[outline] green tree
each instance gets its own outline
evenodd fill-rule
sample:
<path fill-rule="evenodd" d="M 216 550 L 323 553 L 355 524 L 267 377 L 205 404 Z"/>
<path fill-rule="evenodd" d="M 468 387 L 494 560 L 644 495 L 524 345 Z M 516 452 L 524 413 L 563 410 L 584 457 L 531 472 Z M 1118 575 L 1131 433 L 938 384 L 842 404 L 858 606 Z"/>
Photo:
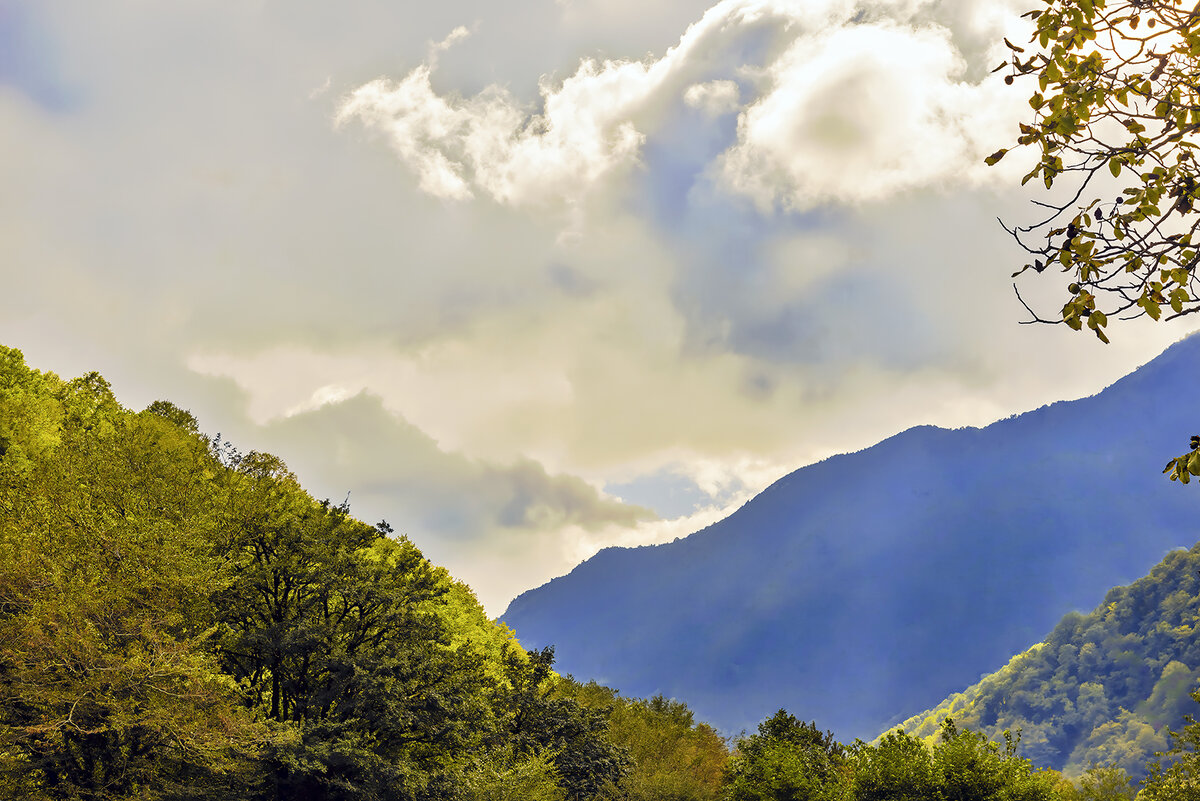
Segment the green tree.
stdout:
<path fill-rule="evenodd" d="M 852 798 L 856 801 L 924 801 L 937 797 L 938 789 L 931 752 L 921 740 L 897 730 L 886 734 L 874 747 L 858 742 L 854 752 L 854 772 Z"/>
<path fill-rule="evenodd" d="M 1060 185 L 1034 223 L 1009 229 L 1033 259 L 1018 273 L 1051 270 L 1067 274 L 1067 299 L 1059 314 L 1046 318 L 1031 310 L 1033 322 L 1060 322 L 1078 330 L 1086 326 L 1105 342 L 1109 317 L 1139 315 L 1168 319 L 1200 310 L 1197 272 L 1200 216 L 1196 201 L 1200 188 L 1193 136 L 1200 127 L 1200 94 L 1196 78 L 1200 59 L 1200 13 L 1176 0 L 1047 0 L 1045 6 L 1025 14 L 1035 25 L 1028 49 L 1006 41 L 1012 52 L 1007 83 L 1020 76 L 1034 76 L 1038 85 L 1030 98 L 1031 120 L 1021 123 L 1018 144 L 1038 149 L 1039 159 L 1024 181 L 1040 178 L 1047 190 Z M 993 165 L 1008 152 L 1002 149 L 987 159 Z"/>
<path fill-rule="evenodd" d="M 1171 748 L 1157 755 L 1158 759 L 1149 765 L 1150 773 L 1137 797 L 1141 801 L 1200 801 L 1200 725 L 1192 715 L 1187 715 L 1183 730 L 1170 732 Z M 1200 691 L 1192 694 L 1193 699 L 1200 703 Z"/>
<path fill-rule="evenodd" d="M 236 787 L 250 784 L 248 767 L 267 733 L 239 707 L 236 688 L 219 670 L 209 645 L 214 619 L 209 598 L 217 585 L 218 565 L 210 546 L 213 520 L 202 489 L 210 463 L 205 442 L 159 416 L 132 414 L 118 406 L 106 383 L 95 373 L 70 383 L 26 369 L 18 352 L 0 348 L 0 421 L 5 449 L 0 468 L 0 785 L 28 798 L 171 798 L 212 795 L 236 798 Z"/>
<path fill-rule="evenodd" d="M 814 723 L 803 723 L 782 709 L 760 724 L 757 733 L 739 740 L 726 770 L 723 794 L 725 801 L 832 801 L 843 797 L 850 767 L 844 747 L 834 739 L 832 733 L 820 731 Z"/>
<path fill-rule="evenodd" d="M 575 698 L 570 682 L 553 673 L 554 649 L 550 647 L 528 653 L 511 646 L 505 649 L 503 660 L 507 679 L 500 691 L 497 707 L 500 720 L 499 741 L 510 746 L 518 761 L 548 753 L 567 799 L 574 801 L 595 798 L 607 787 L 619 784 L 629 771 L 631 762 L 628 752 L 610 740 L 608 718 L 612 711 L 610 706 L 585 706 Z"/>
<path fill-rule="evenodd" d="M 224 667 L 243 689 L 252 707 L 289 734 L 265 754 L 270 767 L 269 797 L 281 799 L 441 798 L 455 791 L 463 758 L 490 724 L 479 657 L 467 648 L 454 649 L 437 608 L 449 586 L 408 540 L 388 538 L 389 526 L 371 527 L 350 518 L 347 509 L 313 501 L 276 457 L 254 453 L 235 457 L 229 490 L 225 571 L 230 580 L 215 598 L 222 627 L 219 652 Z"/>
<path fill-rule="evenodd" d="M 855 801 L 1037 801 L 1057 801 L 1067 795 L 1060 791 L 1060 775 L 1034 771 L 1029 761 L 1016 756 L 1016 739 L 1006 734 L 1003 748 L 981 734 L 958 728 L 948 717 L 942 724 L 939 742 L 931 748 L 922 741 L 901 731 L 889 733 L 875 745 L 857 742 L 853 754 L 854 774 L 849 798 Z"/>
<path fill-rule="evenodd" d="M 951 720 L 947 719 L 943 725 L 940 742 L 933 750 L 933 766 L 942 797 L 949 801 L 1053 801 L 1056 795 L 1050 778 L 1033 770 L 1029 761 L 1017 756 L 1017 740 L 1006 731 L 1004 749 L 980 733 L 957 729 Z"/>
<path fill-rule="evenodd" d="M 609 716 L 610 736 L 615 743 L 629 750 L 634 765 L 619 787 L 609 788 L 604 797 L 624 801 L 715 801 L 719 796 L 723 771 L 728 758 L 728 749 L 723 738 L 709 725 L 695 722 L 693 712 L 683 703 L 658 695 L 650 699 L 622 699 L 609 689 L 588 684 L 592 692 L 607 692 L 612 710 Z"/>

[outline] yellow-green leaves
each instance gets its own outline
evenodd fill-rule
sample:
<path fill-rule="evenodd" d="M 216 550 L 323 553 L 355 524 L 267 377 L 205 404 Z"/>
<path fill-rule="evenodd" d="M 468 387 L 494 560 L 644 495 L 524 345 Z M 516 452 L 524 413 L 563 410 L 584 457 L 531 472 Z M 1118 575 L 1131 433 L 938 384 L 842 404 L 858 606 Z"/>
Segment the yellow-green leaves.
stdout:
<path fill-rule="evenodd" d="M 1080 284 L 1063 305 L 1057 320 L 1079 331 L 1086 327 L 1106 342 L 1108 320 L 1144 314 L 1155 320 L 1200 309 L 1200 287 L 1192 288 L 1198 261 L 1190 235 L 1200 227 L 1200 162 L 1193 154 L 1200 126 L 1200 92 L 1195 89 L 1200 69 L 1200 17 L 1181 2 L 1119 4 L 1110 10 L 1102 0 L 1044 0 L 1042 7 L 1022 16 L 1032 22 L 1030 44 L 1022 48 L 1007 39 L 1012 75 L 1036 75 L 1037 86 L 1028 99 L 1032 117 L 1019 124 L 1018 146 L 1037 146 L 1038 161 L 1022 179 L 1022 186 L 1035 178 L 1048 190 L 1068 184 L 1054 202 L 1040 204 L 1038 223 L 1008 228 L 1032 256 L 1033 263 L 1058 267 Z M 1103 197 L 1081 204 L 1082 187 L 1097 191 Z M 996 164 L 1008 151 L 1002 148 L 984 160 Z M 1156 287 L 1150 282 L 1161 270 L 1164 274 Z"/>
<path fill-rule="evenodd" d="M 1163 470 L 1163 474 L 1169 474 L 1171 481 L 1178 481 L 1184 484 L 1188 484 L 1192 476 L 1200 476 L 1200 436 L 1193 435 L 1191 439 L 1191 450 L 1181 456 L 1171 459 Z"/>

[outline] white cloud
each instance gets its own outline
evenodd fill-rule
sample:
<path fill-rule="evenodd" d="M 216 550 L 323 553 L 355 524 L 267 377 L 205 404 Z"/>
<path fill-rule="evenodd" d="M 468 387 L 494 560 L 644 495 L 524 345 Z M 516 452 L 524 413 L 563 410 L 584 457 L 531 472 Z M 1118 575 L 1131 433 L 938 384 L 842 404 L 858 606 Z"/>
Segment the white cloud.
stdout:
<path fill-rule="evenodd" d="M 915 29 L 890 22 L 847 26 L 799 38 L 783 56 L 768 68 L 770 89 L 739 118 L 738 142 L 722 159 L 722 177 L 731 188 L 748 195 L 767 208 L 779 203 L 796 211 L 822 204 L 881 200 L 903 191 L 983 172 L 979 162 L 986 153 L 974 132 L 992 121 L 997 105 L 1004 107 L 1009 94 L 997 78 L 975 86 L 960 81 L 966 66 L 947 29 L 934 26 Z"/>
<path fill-rule="evenodd" d="M 368 127 L 382 130 L 401 159 L 418 174 L 421 188 L 434 196 L 458 200 L 473 197 L 472 184 L 499 202 L 520 205 L 579 200 L 589 187 L 616 167 L 635 161 L 642 137 L 628 119 L 630 106 L 644 98 L 642 64 L 603 64 L 587 61 L 555 92 L 544 84 L 545 113 L 530 118 L 505 91 L 495 86 L 470 99 L 445 98 L 432 91 L 429 66 L 420 66 L 399 82 L 378 79 L 355 90 L 340 107 L 337 119 L 341 124 L 356 118 Z"/>
<path fill-rule="evenodd" d="M 719 161 L 719 173 L 726 189 L 752 197 L 760 206 L 802 210 L 820 204 L 880 200 L 909 189 L 940 184 L 964 174 L 983 180 L 982 157 L 1010 137 L 996 137 L 996 128 L 1011 129 L 1023 102 L 995 76 L 973 75 L 1011 22 L 1010 16 L 940 6 L 931 2 L 883 2 L 863 7 L 847 2 L 787 2 L 783 0 L 724 0 L 705 12 L 662 57 L 643 61 L 582 60 L 573 75 L 559 83 L 545 76 L 539 84 L 541 110 L 526 109 L 498 84 L 468 98 L 434 92 L 431 82 L 432 60 L 398 81 L 377 79 L 353 91 L 338 110 L 340 124 L 355 119 L 383 135 L 430 195 L 461 201 L 481 191 L 502 204 L 539 205 L 549 201 L 577 202 L 614 171 L 637 163 L 642 146 L 672 117 L 670 109 L 683 103 L 716 116 L 741 108 L 738 75 L 760 93 L 740 115 L 737 139 Z M 757 34 L 768 46 L 749 46 Z"/>
<path fill-rule="evenodd" d="M 716 116 L 736 110 L 740 104 L 740 91 L 736 82 L 729 80 L 718 80 L 705 83 L 695 84 L 689 87 L 684 94 L 684 100 L 688 105 L 701 110 L 710 115 Z"/>

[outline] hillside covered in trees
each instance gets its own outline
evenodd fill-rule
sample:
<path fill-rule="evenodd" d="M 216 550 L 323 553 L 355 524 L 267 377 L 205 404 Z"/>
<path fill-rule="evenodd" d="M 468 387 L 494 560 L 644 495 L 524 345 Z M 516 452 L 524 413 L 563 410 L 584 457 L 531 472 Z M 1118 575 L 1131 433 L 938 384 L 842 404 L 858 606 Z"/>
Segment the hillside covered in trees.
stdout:
<path fill-rule="evenodd" d="M 29 799 L 124 798 L 321 799 L 586 799 L 621 791 L 621 798 L 661 798 L 661 787 L 675 787 L 674 798 L 713 798 L 726 758 L 726 743 L 678 702 L 628 700 L 600 688 L 584 688 L 552 672 L 553 649 L 525 652 L 507 629 L 489 622 L 472 593 L 383 523 L 371 526 L 353 519 L 345 506 L 312 499 L 278 459 L 204 436 L 190 413 L 162 400 L 137 413 L 123 408 L 97 373 L 69 381 L 27 368 L 18 350 L 0 350 L 0 797 Z"/>
<path fill-rule="evenodd" d="M 1172 552 L 1145 577 L 1129 585 L 1112 589 L 1101 604 L 1088 614 L 1071 613 L 1064 617 L 1045 640 L 1013 658 L 1006 666 L 933 708 L 904 722 L 900 728 L 918 737 L 934 738 L 943 719 L 951 716 L 958 724 L 996 736 L 1004 730 L 1021 731 L 1020 752 L 1038 765 L 1059 769 L 1069 775 L 1079 775 L 1093 764 L 1114 765 L 1140 777 L 1156 751 L 1167 750 L 1169 729 L 1178 729 L 1185 715 L 1197 710 L 1190 693 L 1197 691 L 1200 671 L 1200 544 L 1189 550 Z"/>
<path fill-rule="evenodd" d="M 610 688 L 555 674 L 553 648 L 525 651 L 509 629 L 488 620 L 471 592 L 383 522 L 372 527 L 352 518 L 346 506 L 313 499 L 279 460 L 203 435 L 189 412 L 162 400 L 137 413 L 122 407 L 103 378 L 94 373 L 69 381 L 26 367 L 19 351 L 0 347 L 0 797 L 25 799 L 243 799 L 520 801 L 762 801 L 773 798 L 836 801 L 947 798 L 975 801 L 1077 801 L 1104 782 L 1131 793 L 1119 769 L 1090 770 L 1077 787 L 1056 771 L 1035 768 L 1070 749 L 1069 768 L 1093 756 L 1139 771 L 1145 745 L 1166 746 L 1165 725 L 1181 721 L 1195 677 L 1194 611 L 1200 550 L 1174 554 L 1149 578 L 1113 593 L 1100 611 L 1066 620 L 1049 640 L 1075 670 L 1041 670 L 1058 684 L 1036 686 L 1017 669 L 1051 647 L 1024 654 L 1005 672 L 911 727 L 871 743 L 846 744 L 781 709 L 731 745 L 679 700 L 625 698 Z M 1195 766 L 1194 748 L 1178 765 L 1152 775 L 1147 797 L 1165 800 Z M 1054 704 L 1081 712 L 1094 728 L 1043 725 L 1030 710 Z M 994 729 L 1011 724 L 1027 728 L 1021 748 Z M 1069 739 L 1103 745 L 1081 752 Z"/>

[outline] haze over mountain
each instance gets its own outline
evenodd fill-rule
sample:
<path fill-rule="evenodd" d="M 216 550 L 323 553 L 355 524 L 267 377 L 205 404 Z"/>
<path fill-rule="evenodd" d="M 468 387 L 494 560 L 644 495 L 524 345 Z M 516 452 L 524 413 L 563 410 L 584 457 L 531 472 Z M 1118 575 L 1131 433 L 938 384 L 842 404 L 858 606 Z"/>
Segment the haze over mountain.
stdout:
<path fill-rule="evenodd" d="M 1168 729 L 1181 730 L 1185 715 L 1196 713 L 1196 703 L 1190 696 L 1200 676 L 1200 639 L 1196 638 L 1197 604 L 1200 599 L 1200 543 L 1187 551 L 1175 551 L 1132 585 L 1113 588 L 1090 614 L 1068 613 L 1043 641 L 1013 658 L 1006 666 L 934 707 L 903 722 L 905 732 L 936 742 L 941 722 L 949 716 L 958 724 L 999 740 L 1004 730 L 1021 731 L 1020 752 L 1039 767 L 1050 767 L 1076 778 L 1094 764 L 1115 765 L 1140 779 L 1153 755 L 1169 748 Z"/>
<path fill-rule="evenodd" d="M 555 644 L 561 670 L 642 696 L 660 693 L 686 700 L 700 716 L 731 732 L 750 727 L 781 706 L 847 739 L 869 737 L 978 680 L 1036 642 L 1068 611 L 1090 609 L 1108 589 L 1141 576 L 1170 549 L 1196 542 L 1194 520 L 1200 497 L 1160 475 L 1164 462 L 1183 451 L 1197 424 L 1194 401 L 1200 391 L 1200 337 L 1190 337 L 1095 396 L 1051 405 L 977 429 L 914 428 L 857 453 L 837 456 L 788 474 L 723 521 L 673 543 L 630 549 L 608 548 L 567 574 L 516 598 L 502 617 L 529 648 Z"/>

